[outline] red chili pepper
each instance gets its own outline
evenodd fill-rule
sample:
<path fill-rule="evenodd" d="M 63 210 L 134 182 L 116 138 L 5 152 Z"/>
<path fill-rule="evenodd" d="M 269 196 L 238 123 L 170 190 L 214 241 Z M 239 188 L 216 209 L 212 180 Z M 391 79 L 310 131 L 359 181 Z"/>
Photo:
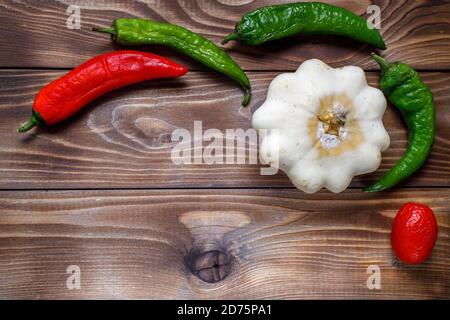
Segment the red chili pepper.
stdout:
<path fill-rule="evenodd" d="M 430 254 L 434 246 L 437 236 L 437 223 L 432 210 L 427 206 L 420 204 L 409 202 L 402 206 L 394 219 L 391 236 L 391 241 L 392 249 L 399 259 L 408 264 L 419 264 L 425 261 Z"/>
<path fill-rule="evenodd" d="M 143 52 L 128 50 L 123 50 L 99 55 L 87 61 L 60 78 L 55 80 L 44 87 L 37 95 L 34 102 L 32 118 L 17 131 L 21 132 L 27 131 L 33 127 L 42 124 L 53 125 L 71 116 L 91 101 L 104 94 L 115 89 L 139 82 L 152 79 L 178 77 L 184 75 L 188 70 L 184 67 L 170 60 L 160 56 Z"/>

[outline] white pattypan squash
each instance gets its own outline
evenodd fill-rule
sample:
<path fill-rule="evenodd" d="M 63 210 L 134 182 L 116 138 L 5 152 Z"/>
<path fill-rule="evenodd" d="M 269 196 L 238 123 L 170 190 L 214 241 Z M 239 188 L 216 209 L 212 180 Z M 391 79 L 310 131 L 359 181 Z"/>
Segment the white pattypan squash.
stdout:
<path fill-rule="evenodd" d="M 388 148 L 390 140 L 381 120 L 387 104 L 383 93 L 378 89 L 368 85 L 364 72 L 360 67 L 350 66 L 334 69 L 316 58 L 304 62 L 295 73 L 285 73 L 278 76 L 271 82 L 265 103 L 252 115 L 252 126 L 257 129 L 268 129 L 268 134 L 262 137 L 260 148 L 261 157 L 263 161 L 284 171 L 297 188 L 308 193 L 313 193 L 324 187 L 333 192 L 340 192 L 346 189 L 354 176 L 375 171 L 379 167 L 381 160 L 381 152 Z"/>

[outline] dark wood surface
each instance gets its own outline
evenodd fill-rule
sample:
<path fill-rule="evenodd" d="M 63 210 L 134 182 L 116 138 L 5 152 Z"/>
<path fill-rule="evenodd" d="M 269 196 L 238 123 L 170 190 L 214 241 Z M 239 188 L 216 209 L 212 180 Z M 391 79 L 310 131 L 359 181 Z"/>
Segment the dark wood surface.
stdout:
<path fill-rule="evenodd" d="M 2 49 L 0 53 L 0 66 L 66 68 L 75 66 L 95 55 L 112 50 L 110 37 L 90 31 L 93 26 L 110 26 L 113 19 L 121 17 L 140 17 L 159 20 L 166 20 L 186 27 L 207 37 L 217 43 L 233 30 L 235 24 L 245 12 L 253 10 L 260 6 L 276 3 L 297 2 L 293 0 L 280 1 L 262 0 L 160 0 L 135 1 L 125 0 L 101 1 L 83 1 L 3 0 L 0 4 L 0 39 L 2 39 Z M 450 43 L 450 4 L 449 0 L 399 1 L 340 0 L 327 2 L 342 6 L 364 16 L 368 6 L 372 4 L 378 5 L 382 9 L 381 32 L 389 48 L 383 54 L 390 59 L 404 59 L 417 68 L 435 70 L 448 69 L 450 62 L 450 54 L 448 50 Z M 258 47 L 253 47 L 231 43 L 225 47 L 236 60 L 245 70 L 295 70 L 302 61 L 315 57 L 326 61 L 333 66 L 339 66 L 353 64 L 369 69 L 377 68 L 376 64 L 371 60 L 369 54 L 374 49 L 341 38 L 319 37 L 297 37 Z M 81 6 L 82 21 L 81 30 L 69 30 L 65 28 L 67 16 L 66 9 L 69 4 L 77 4 Z M 152 47 L 153 52 L 164 54 L 196 69 L 203 68 L 198 64 L 171 51 Z"/>
<path fill-rule="evenodd" d="M 221 76 L 210 72 L 193 72 L 176 81 L 149 82 L 119 90 L 102 97 L 77 116 L 53 128 L 39 130 L 23 135 L 13 133 L 19 124 L 29 117 L 32 100 L 42 84 L 50 81 L 65 73 L 61 71 L 23 70 L 0 71 L 0 98 L 4 123 L 0 128 L 3 150 L 0 169 L 0 187 L 5 189 L 50 188 L 92 188 L 217 187 L 261 187 L 292 186 L 286 176 L 281 173 L 274 176 L 260 176 L 260 165 L 221 165 L 195 164 L 179 166 L 171 161 L 171 151 L 176 142 L 171 142 L 169 138 L 174 128 L 185 128 L 193 132 L 193 120 L 202 120 L 204 130 L 215 127 L 223 132 L 228 128 L 249 128 L 251 114 L 264 100 L 269 83 L 279 73 L 275 72 L 249 72 L 254 94 L 251 107 L 247 108 L 240 107 L 242 92 L 235 84 Z M 447 124 L 450 118 L 450 73 L 426 72 L 421 75 L 434 92 L 439 117 L 437 117 L 438 128 L 434 151 L 426 165 L 419 173 L 404 184 L 408 186 L 450 186 L 450 129 Z M 382 167 L 375 173 L 357 177 L 352 185 L 358 187 L 378 178 L 400 158 L 406 147 L 407 132 L 399 115 L 391 105 L 385 115 L 384 122 L 391 138 L 391 147 L 384 153 Z M 378 72 L 370 72 L 367 77 L 372 85 L 377 86 L 379 79 Z"/>
<path fill-rule="evenodd" d="M 310 196 L 294 189 L 284 174 L 261 176 L 257 165 L 174 165 L 169 157 L 173 144 L 168 137 L 175 128 L 192 129 L 194 120 L 203 120 L 203 129 L 249 128 L 251 114 L 264 101 L 268 84 L 280 72 L 294 70 L 307 58 L 319 58 L 333 66 L 356 65 L 363 67 L 371 84 L 377 87 L 379 78 L 376 65 L 369 58 L 370 48 L 347 40 L 325 37 L 297 37 L 256 48 L 238 44 L 226 45 L 227 51 L 247 70 L 254 89 L 254 97 L 249 108 L 241 108 L 242 93 L 233 82 L 170 50 L 151 47 L 140 48 L 167 56 L 191 68 L 189 74 L 178 80 L 146 82 L 105 95 L 70 120 L 50 129 L 39 129 L 23 135 L 16 134 L 15 129 L 29 117 L 34 96 L 42 86 L 92 56 L 116 49 L 107 36 L 90 32 L 91 25 L 107 26 L 116 17 L 132 16 L 166 20 L 186 26 L 218 43 L 244 12 L 275 1 L 262 0 L 200 1 L 191 0 L 101 1 L 96 4 L 86 1 L 0 1 L 0 135 L 0 298 L 289 298 L 392 298 L 411 299 L 450 298 L 449 249 L 450 201 L 450 1 L 329 1 L 363 15 L 368 5 L 375 3 L 382 8 L 382 33 L 389 47 L 383 54 L 386 58 L 403 60 L 419 69 L 424 80 L 432 88 L 437 108 L 437 138 L 430 159 L 419 173 L 394 190 L 378 194 L 364 194 L 360 187 L 374 180 L 394 164 L 406 148 L 406 131 L 398 113 L 389 105 L 383 121 L 391 137 L 391 146 L 383 155 L 383 163 L 377 172 L 356 178 L 349 189 L 339 195 L 324 191 Z M 406 201 L 424 202 L 434 208 L 439 224 L 439 237 L 431 258 L 421 266 L 404 266 L 393 257 L 390 247 L 390 226 L 398 208 Z M 228 257 L 229 275 L 215 284 L 203 281 L 192 272 L 193 258 L 218 251 Z M 66 30 L 66 8 L 70 3 L 81 6 L 82 30 Z M 368 265 L 378 265 L 381 270 L 381 290 L 369 290 L 366 285 Z M 68 290 L 66 267 L 77 264 L 81 270 L 81 290 Z M 200 263 L 203 280 L 215 275 Z"/>
<path fill-rule="evenodd" d="M 175 190 L 29 191 L 1 192 L 0 205 L 1 224 L 0 243 L 0 273 L 3 277 L 0 289 L 3 297 L 22 298 L 36 297 L 43 298 L 222 298 L 227 299 L 282 298 L 447 298 L 450 289 L 448 266 L 450 262 L 448 189 L 399 189 L 389 193 L 369 195 L 353 189 L 337 196 L 324 191 L 311 196 L 288 189 L 274 190 L 181 190 Z M 440 233 L 432 256 L 424 265 L 414 266 L 400 265 L 392 255 L 390 248 L 390 225 L 397 208 L 412 198 L 429 203 L 433 208 L 439 223 Z M 212 284 L 201 281 L 188 270 L 185 264 L 185 256 L 193 247 L 201 249 L 210 248 L 221 249 L 232 256 L 231 274 L 222 281 Z M 81 290 L 68 290 L 65 286 L 67 265 L 79 265 L 82 271 Z M 370 265 L 378 265 L 381 270 L 381 290 L 368 290 L 366 269 Z"/>

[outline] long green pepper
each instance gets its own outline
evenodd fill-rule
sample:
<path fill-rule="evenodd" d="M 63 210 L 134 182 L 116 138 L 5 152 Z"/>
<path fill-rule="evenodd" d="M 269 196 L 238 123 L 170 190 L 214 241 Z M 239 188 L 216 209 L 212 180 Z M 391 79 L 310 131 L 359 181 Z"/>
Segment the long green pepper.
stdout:
<path fill-rule="evenodd" d="M 301 3 L 296 3 L 266 6 L 257 9 L 244 15 L 239 23 L 236 24 L 235 31 L 224 39 L 222 45 L 231 40 L 239 40 L 251 45 L 259 45 L 266 42 L 292 36 L 296 34 L 315 35 L 333 35 L 344 36 L 360 42 L 368 44 L 380 49 L 385 49 L 386 46 L 378 30 L 374 28 L 369 28 L 366 20 L 359 16 L 343 8 L 328 4 L 317 2 L 305 2 Z"/>
<path fill-rule="evenodd" d="M 237 63 L 224 51 L 211 41 L 187 29 L 177 25 L 149 20 L 143 19 L 125 18 L 121 18 L 114 21 L 111 28 L 93 28 L 94 31 L 110 33 L 114 41 L 124 45 L 145 45 L 154 44 L 168 46 L 194 59 L 210 68 L 226 75 L 241 85 L 246 93 L 242 104 L 245 106 L 250 102 L 251 96 L 251 88 L 249 80 L 247 76 Z"/>
<path fill-rule="evenodd" d="M 430 152 L 434 141 L 435 133 L 435 108 L 432 94 L 428 86 L 422 82 L 418 73 L 411 67 L 401 62 L 391 63 L 379 56 L 374 54 L 373 57 L 381 67 L 381 78 L 380 85 L 383 92 L 388 98 L 391 103 L 401 112 L 403 118 L 409 129 L 408 146 L 407 150 L 399 161 L 378 181 L 374 184 L 364 189 L 367 192 L 375 192 L 384 190 L 392 187 L 417 171 L 425 162 Z"/>

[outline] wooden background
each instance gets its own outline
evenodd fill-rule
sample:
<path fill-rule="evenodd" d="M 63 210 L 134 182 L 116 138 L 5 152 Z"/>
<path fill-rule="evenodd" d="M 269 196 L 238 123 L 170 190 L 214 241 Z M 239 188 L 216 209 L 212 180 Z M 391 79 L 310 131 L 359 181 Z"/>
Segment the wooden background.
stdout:
<path fill-rule="evenodd" d="M 139 48 L 165 55 L 189 67 L 191 72 L 180 80 L 147 82 L 107 94 L 70 120 L 50 129 L 38 129 L 26 134 L 16 134 L 15 129 L 29 117 L 34 96 L 42 86 L 94 55 L 121 48 L 112 44 L 109 37 L 89 31 L 93 25 L 106 26 L 116 17 L 138 17 L 166 20 L 183 25 L 219 43 L 245 12 L 276 1 L 261 0 L 31 1 L 0 0 L 0 184 L 0 298 L 186 298 L 191 299 L 316 298 L 390 298 L 411 299 L 450 298 L 450 206 L 450 1 L 329 1 L 363 15 L 370 4 L 378 4 L 382 10 L 382 33 L 389 47 L 382 54 L 389 59 L 405 61 L 417 68 L 434 93 L 437 110 L 437 136 L 432 155 L 422 170 L 399 188 L 379 194 L 364 194 L 360 187 L 380 177 L 405 151 L 406 132 L 399 116 L 390 105 L 383 120 L 391 138 L 391 147 L 384 154 L 381 168 L 375 173 L 356 178 L 349 189 L 338 195 L 325 191 L 310 196 L 294 189 L 284 174 L 261 176 L 257 165 L 174 165 L 169 157 L 173 143 L 168 139 L 175 128 L 192 129 L 194 120 L 203 120 L 203 129 L 249 128 L 251 114 L 264 100 L 268 84 L 279 72 L 295 70 L 304 59 L 319 58 L 333 66 L 356 65 L 365 68 L 370 84 L 378 86 L 378 67 L 368 58 L 372 48 L 348 40 L 324 37 L 297 37 L 256 48 L 239 44 L 226 45 L 226 49 L 247 72 L 255 89 L 250 108 L 241 108 L 242 92 L 233 82 L 172 51 L 156 47 Z M 390 226 L 398 208 L 406 201 L 424 202 L 432 207 L 439 222 L 439 236 L 431 258 L 421 266 L 406 266 L 395 260 L 390 249 Z M 66 29 L 66 7 L 75 3 L 81 7 L 81 30 Z M 378 265 L 381 270 L 381 290 L 369 290 L 366 285 L 368 265 Z M 72 264 L 81 268 L 81 290 L 66 289 L 67 269 Z"/>

